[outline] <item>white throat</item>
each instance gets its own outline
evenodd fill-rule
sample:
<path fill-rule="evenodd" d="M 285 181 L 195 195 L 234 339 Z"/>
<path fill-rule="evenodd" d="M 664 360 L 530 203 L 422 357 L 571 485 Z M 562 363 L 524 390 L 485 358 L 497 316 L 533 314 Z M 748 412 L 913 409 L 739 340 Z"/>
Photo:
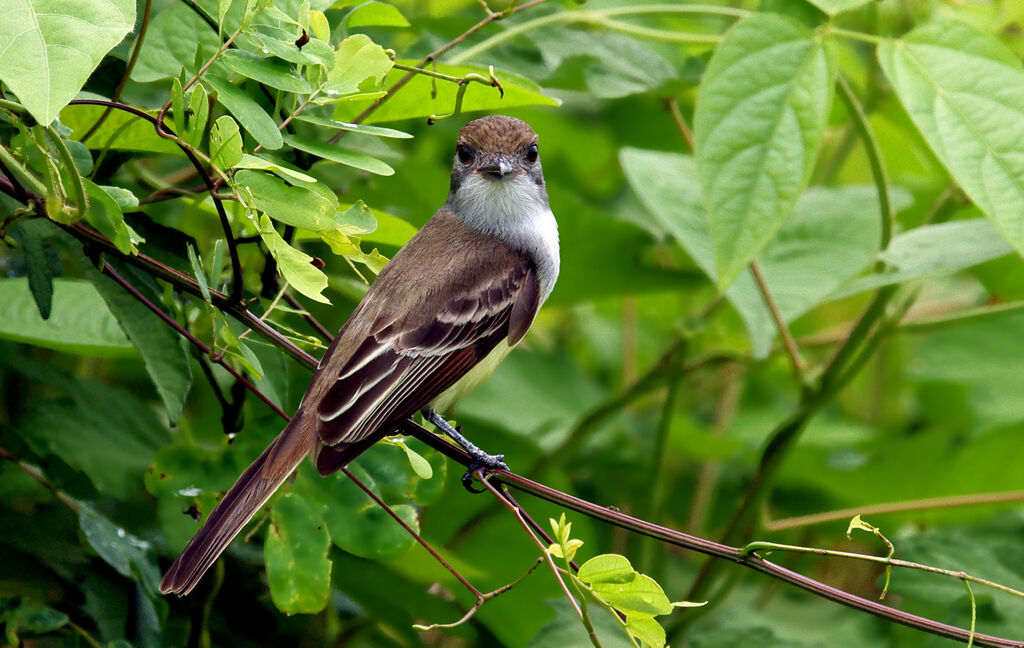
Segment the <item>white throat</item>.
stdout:
<path fill-rule="evenodd" d="M 505 180 L 492 180 L 470 172 L 459 184 L 456 191 L 449 196 L 448 204 L 452 212 L 469 227 L 502 239 L 515 248 L 527 252 L 535 260 L 541 291 L 541 304 L 547 298 L 553 287 L 559 271 L 559 247 L 557 223 L 550 209 L 545 189 L 524 174 Z"/>

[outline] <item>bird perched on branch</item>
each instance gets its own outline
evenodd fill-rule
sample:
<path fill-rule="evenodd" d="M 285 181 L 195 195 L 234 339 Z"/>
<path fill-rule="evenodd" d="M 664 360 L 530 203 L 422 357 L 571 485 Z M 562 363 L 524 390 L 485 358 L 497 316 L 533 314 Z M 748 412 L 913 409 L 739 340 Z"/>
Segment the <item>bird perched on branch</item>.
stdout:
<path fill-rule="evenodd" d="M 337 471 L 371 444 L 394 431 L 402 420 L 418 411 L 461 444 L 480 466 L 504 468 L 502 455 L 490 456 L 469 443 L 437 413 L 449 407 L 457 396 L 480 383 L 524 336 L 540 307 L 551 292 L 560 269 L 557 224 L 550 209 L 538 153 L 538 137 L 526 122 L 506 116 L 489 116 L 467 123 L 458 136 L 448 201 L 387 264 L 323 356 L 294 418 L 233 485 L 162 579 L 161 592 L 187 595 L 237 534 L 303 460 L 311 455 L 321 475 Z"/>

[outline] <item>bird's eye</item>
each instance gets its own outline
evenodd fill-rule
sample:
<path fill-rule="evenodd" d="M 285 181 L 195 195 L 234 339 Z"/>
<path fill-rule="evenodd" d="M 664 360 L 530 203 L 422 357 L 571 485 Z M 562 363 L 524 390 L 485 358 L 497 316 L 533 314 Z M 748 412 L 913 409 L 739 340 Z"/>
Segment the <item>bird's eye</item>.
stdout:
<path fill-rule="evenodd" d="M 468 147 L 461 144 L 457 146 L 457 154 L 459 161 L 463 164 L 470 164 L 473 160 L 473 154 L 472 150 Z"/>
<path fill-rule="evenodd" d="M 538 159 L 538 148 L 536 144 L 533 144 L 527 149 L 526 154 L 526 158 L 529 163 L 535 163 Z"/>

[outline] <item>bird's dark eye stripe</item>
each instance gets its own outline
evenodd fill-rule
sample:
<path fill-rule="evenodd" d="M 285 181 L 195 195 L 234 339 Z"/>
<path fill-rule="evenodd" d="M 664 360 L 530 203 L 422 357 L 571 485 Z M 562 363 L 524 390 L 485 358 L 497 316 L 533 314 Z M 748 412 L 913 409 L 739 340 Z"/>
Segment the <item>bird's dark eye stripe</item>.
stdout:
<path fill-rule="evenodd" d="M 459 159 L 462 164 L 469 164 L 473 159 L 473 154 L 472 150 L 468 147 L 461 144 L 457 146 L 457 155 Z"/>
<path fill-rule="evenodd" d="M 538 148 L 536 144 L 534 144 L 527 148 L 526 155 L 526 159 L 531 163 L 535 162 L 538 158 Z"/>

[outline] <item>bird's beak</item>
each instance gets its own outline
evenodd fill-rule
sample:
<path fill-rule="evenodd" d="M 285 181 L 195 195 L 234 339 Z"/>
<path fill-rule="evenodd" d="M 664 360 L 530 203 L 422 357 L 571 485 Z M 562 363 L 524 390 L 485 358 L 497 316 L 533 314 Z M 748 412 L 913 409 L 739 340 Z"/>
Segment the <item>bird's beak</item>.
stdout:
<path fill-rule="evenodd" d="M 492 159 L 489 164 L 480 168 L 481 173 L 493 179 L 506 179 L 512 176 L 517 171 L 516 167 L 507 157 L 500 155 Z"/>

